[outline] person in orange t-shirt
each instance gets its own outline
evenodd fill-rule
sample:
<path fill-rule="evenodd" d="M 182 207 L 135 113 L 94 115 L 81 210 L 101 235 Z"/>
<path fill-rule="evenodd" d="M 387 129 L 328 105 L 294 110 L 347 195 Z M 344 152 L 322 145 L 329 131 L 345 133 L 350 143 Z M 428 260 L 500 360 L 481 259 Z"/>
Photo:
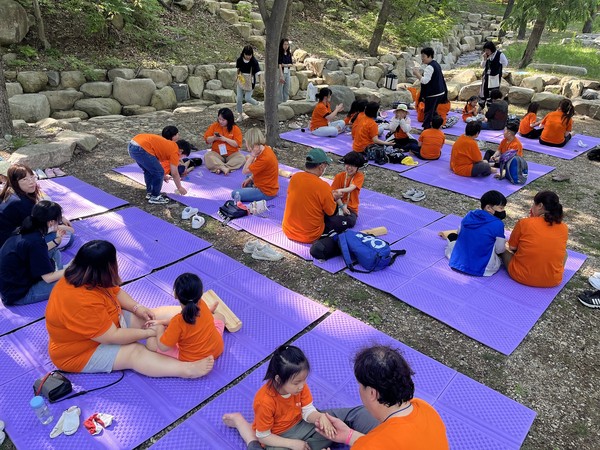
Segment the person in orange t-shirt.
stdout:
<path fill-rule="evenodd" d="M 511 278 L 522 284 L 537 287 L 551 287 L 558 286 L 562 281 L 567 256 L 568 226 L 562 222 L 563 216 L 563 209 L 557 194 L 551 191 L 541 191 L 535 195 L 530 213 L 530 217 L 519 220 L 512 232 L 508 243 L 510 252 L 504 252 L 501 256 Z"/>
<path fill-rule="evenodd" d="M 575 112 L 572 102 L 568 99 L 563 99 L 559 104 L 557 110 L 546 115 L 541 122 L 542 130 L 539 140 L 539 144 L 555 147 L 564 147 L 571 138 L 571 134 L 573 121 L 572 118 Z"/>
<path fill-rule="evenodd" d="M 294 174 L 290 179 L 282 225 L 283 232 L 291 240 L 306 243 L 311 243 L 317 240 L 325 231 L 336 230 L 342 231 L 348 227 L 344 217 L 335 214 L 337 207 L 336 202 L 342 195 L 331 191 L 330 185 L 321 178 L 332 161 L 321 148 L 312 148 L 306 156 L 305 171 Z"/>
<path fill-rule="evenodd" d="M 346 124 L 343 120 L 335 120 L 339 112 L 343 110 L 344 106 L 343 103 L 338 104 L 332 112 L 330 104 L 332 96 L 332 91 L 328 88 L 322 88 L 317 95 L 318 102 L 313 111 L 309 127 L 312 134 L 316 136 L 325 137 L 334 137 L 343 132 Z"/>
<path fill-rule="evenodd" d="M 362 153 L 365 151 L 366 147 L 373 144 L 386 145 L 390 145 L 390 142 L 379 139 L 379 127 L 375 121 L 379 110 L 379 104 L 375 102 L 369 102 L 365 108 L 365 117 L 357 124 L 355 124 L 356 130 L 353 136 L 353 144 L 352 148 L 354 152 Z"/>
<path fill-rule="evenodd" d="M 225 324 L 225 319 L 223 315 L 210 310 L 206 303 L 202 300 L 203 286 L 199 277 L 191 273 L 183 273 L 177 277 L 174 283 L 174 295 L 181 305 L 181 313 L 169 319 L 147 321 L 144 327 L 153 327 L 156 331 L 156 336 L 147 339 L 146 346 L 150 351 L 157 352 L 184 361 L 197 361 L 210 356 L 216 359 L 222 354 L 224 348 L 223 335 Z"/>
<path fill-rule="evenodd" d="M 344 120 L 346 127 L 347 132 L 352 130 L 356 121 L 361 113 L 364 113 L 364 110 L 368 102 L 364 100 L 357 100 L 353 101 L 347 114 Z"/>
<path fill-rule="evenodd" d="M 275 351 L 269 363 L 265 377 L 266 382 L 256 393 L 253 404 L 254 420 L 252 426 L 239 412 L 223 414 L 223 421 L 226 425 L 237 429 L 249 449 L 262 449 L 261 443 L 267 448 L 306 449 L 310 448 L 321 449 L 328 447 L 332 442 L 326 435 L 333 435 L 334 430 L 327 416 L 317 410 L 313 403 L 312 395 L 306 382 L 310 369 L 309 362 L 300 348 L 285 344 Z M 316 432 L 314 425 L 318 420 L 325 436 Z"/>
<path fill-rule="evenodd" d="M 163 181 L 169 181 L 165 177 L 165 172 L 160 161 L 168 161 L 171 169 L 171 174 L 177 189 L 177 193 L 181 195 L 187 194 L 187 190 L 181 185 L 181 179 L 177 167 L 179 163 L 180 151 L 180 147 L 184 145 L 185 141 L 175 142 L 153 134 L 138 134 L 128 143 L 128 153 L 136 162 L 143 171 L 146 188 L 146 197 L 149 203 L 154 204 L 165 204 L 169 202 L 168 198 L 162 196 L 161 192 Z"/>
<path fill-rule="evenodd" d="M 441 150 L 445 142 L 445 135 L 440 129 L 443 123 L 443 119 L 438 115 L 435 114 L 431 122 L 432 127 L 423 131 L 420 135 L 418 141 L 418 148 L 411 148 L 411 152 L 415 154 L 419 158 L 425 160 L 436 160 L 440 158 L 441 154 Z"/>
<path fill-rule="evenodd" d="M 462 118 L 465 123 L 472 121 L 478 120 L 478 117 L 480 113 L 479 97 L 475 96 L 471 96 L 467 101 L 463 109 Z"/>
<path fill-rule="evenodd" d="M 387 346 L 374 346 L 360 351 L 354 361 L 354 374 L 359 385 L 359 394 L 364 407 L 350 409 L 352 417 L 335 417 L 327 413 L 327 417 L 335 429 L 334 442 L 347 444 L 354 450 L 449 450 L 449 445 L 445 425 L 436 410 L 424 400 L 413 398 L 414 393 L 413 372 L 408 364 L 398 351 Z M 322 434 L 319 420 L 316 421 L 317 431 Z M 376 426 L 368 429 L 374 421 Z"/>
<path fill-rule="evenodd" d="M 228 108 L 221 108 L 218 112 L 218 116 L 217 121 L 210 125 L 204 134 L 204 138 L 207 144 L 211 145 L 211 151 L 207 152 L 205 156 L 205 162 L 207 169 L 216 174 L 226 174 L 243 166 L 246 160 L 243 154 L 239 152 L 242 142 L 242 134 L 241 130 L 234 122 L 234 113 Z"/>
<path fill-rule="evenodd" d="M 496 169 L 492 169 L 489 163 L 483 160 L 482 155 L 476 140 L 481 129 L 481 123 L 477 121 L 466 123 L 465 134 L 461 135 L 455 142 L 452 147 L 450 162 L 450 168 L 457 175 L 469 177 L 486 176 L 491 174 Z"/>
<path fill-rule="evenodd" d="M 337 192 L 341 197 L 337 200 L 338 210 L 338 214 L 343 215 L 348 222 L 348 228 L 352 228 L 356 224 L 359 206 L 359 197 L 360 191 L 364 183 L 364 173 L 358 171 L 363 167 L 365 163 L 364 157 L 356 152 L 349 152 L 342 159 L 346 169 L 335 176 L 331 186 L 332 191 Z"/>
<path fill-rule="evenodd" d="M 498 149 L 494 152 L 492 150 L 488 150 L 484 156 L 484 159 L 494 164 L 495 168 L 499 166 L 501 162 L 506 162 L 515 155 L 523 157 L 523 147 L 520 141 L 516 136 L 519 128 L 516 122 L 508 122 L 503 133 L 503 138 L 499 145 Z"/>
<path fill-rule="evenodd" d="M 157 336 L 156 326 L 144 326 L 150 320 L 170 319 L 182 310 L 176 306 L 167 306 L 150 309 L 138 303 L 120 287 L 121 282 L 118 272 L 116 248 L 109 241 L 94 240 L 84 244 L 52 291 L 46 310 L 46 326 L 49 337 L 48 351 L 53 364 L 61 370 L 78 373 L 98 373 L 129 369 L 150 377 L 169 377 L 198 378 L 211 372 L 215 358 L 211 355 L 194 362 L 185 362 L 150 351 L 137 341 Z"/>
<path fill-rule="evenodd" d="M 526 115 L 521 119 L 519 129 L 519 133 L 523 138 L 532 139 L 539 139 L 543 129 L 534 128 L 540 125 L 540 120 L 539 122 L 537 118 L 537 114 L 539 107 L 539 103 L 533 102 L 529 104 Z"/>
<path fill-rule="evenodd" d="M 262 200 L 271 200 L 277 195 L 279 188 L 279 167 L 277 158 L 274 152 L 270 146 L 266 146 L 266 140 L 262 132 L 257 128 L 252 128 L 246 132 L 245 138 L 247 149 L 249 153 L 242 171 L 247 177 L 242 183 L 242 188 L 232 191 L 232 198 L 239 194 L 241 202 L 250 202 Z"/>

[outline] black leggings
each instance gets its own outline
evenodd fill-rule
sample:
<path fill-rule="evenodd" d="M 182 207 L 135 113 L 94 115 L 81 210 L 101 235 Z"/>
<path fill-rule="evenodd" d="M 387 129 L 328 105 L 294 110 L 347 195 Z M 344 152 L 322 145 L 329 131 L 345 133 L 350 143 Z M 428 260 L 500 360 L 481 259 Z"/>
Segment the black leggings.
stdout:
<path fill-rule="evenodd" d="M 543 130 L 544 129 L 535 129 L 526 134 L 522 134 L 520 135 L 524 138 L 531 139 L 539 139 Z"/>
<path fill-rule="evenodd" d="M 540 144 L 552 147 L 564 147 L 570 140 L 572 136 L 573 135 L 569 134 L 565 137 L 565 140 L 561 143 L 560 144 L 550 143 L 542 140 L 540 136 L 539 141 Z"/>

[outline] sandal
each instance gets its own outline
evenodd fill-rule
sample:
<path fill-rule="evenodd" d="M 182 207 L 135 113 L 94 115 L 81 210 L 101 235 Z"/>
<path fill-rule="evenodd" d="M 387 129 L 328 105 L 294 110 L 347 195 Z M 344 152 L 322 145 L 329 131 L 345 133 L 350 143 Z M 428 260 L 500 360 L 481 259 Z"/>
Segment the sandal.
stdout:
<path fill-rule="evenodd" d="M 570 180 L 570 176 L 567 174 L 556 174 L 552 175 L 552 181 L 559 182 L 568 181 Z"/>

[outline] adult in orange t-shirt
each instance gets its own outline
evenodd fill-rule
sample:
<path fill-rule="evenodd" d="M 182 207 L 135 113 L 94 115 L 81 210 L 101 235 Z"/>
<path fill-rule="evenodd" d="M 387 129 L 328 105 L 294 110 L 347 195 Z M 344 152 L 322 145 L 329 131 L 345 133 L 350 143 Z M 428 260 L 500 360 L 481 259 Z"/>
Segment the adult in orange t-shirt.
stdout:
<path fill-rule="evenodd" d="M 312 148 L 306 158 L 305 171 L 294 174 L 291 178 L 289 183 L 286 203 L 282 225 L 283 232 L 289 239 L 300 242 L 311 243 L 318 239 L 326 229 L 334 229 L 340 220 L 338 215 L 333 216 L 336 211 L 336 201 L 342 195 L 331 191 L 330 185 L 320 178 L 332 161 L 321 148 Z"/>
<path fill-rule="evenodd" d="M 246 132 L 245 140 L 247 149 L 249 153 L 241 172 L 247 176 L 242 183 L 242 188 L 232 191 L 232 198 L 239 194 L 241 202 L 249 202 L 263 200 L 271 200 L 277 195 L 279 188 L 279 167 L 277 158 L 274 152 L 270 146 L 266 146 L 266 140 L 262 132 L 257 128 L 252 128 Z"/>
<path fill-rule="evenodd" d="M 539 107 L 539 103 L 533 102 L 529 104 L 526 115 L 521 119 L 519 129 L 519 134 L 523 137 L 529 139 L 539 139 L 543 129 L 534 128 L 540 124 L 540 120 L 539 122 L 537 118 L 537 114 Z"/>
<path fill-rule="evenodd" d="M 411 152 L 415 154 L 419 158 L 425 160 L 436 160 L 440 158 L 441 154 L 441 150 L 445 142 L 445 135 L 440 129 L 444 120 L 438 115 L 434 115 L 431 124 L 432 126 L 421 133 L 418 140 L 418 148 L 411 148 Z"/>
<path fill-rule="evenodd" d="M 233 112 L 228 108 L 221 108 L 218 112 L 218 116 L 217 121 L 210 125 L 204 134 L 204 138 L 207 144 L 211 145 L 211 151 L 207 152 L 205 156 L 205 162 L 207 169 L 216 174 L 226 174 L 243 166 L 245 162 L 245 158 L 243 154 L 239 152 L 242 142 L 242 133 L 240 128 L 235 124 Z"/>
<path fill-rule="evenodd" d="M 365 151 L 366 147 L 373 144 L 385 145 L 389 145 L 390 143 L 378 138 L 379 132 L 379 128 L 375 120 L 379 110 L 379 104 L 375 102 L 369 102 L 365 108 L 364 116 L 357 125 L 355 122 L 356 131 L 353 136 L 353 145 L 352 147 L 353 151 L 361 153 Z"/>
<path fill-rule="evenodd" d="M 563 208 L 556 193 L 549 191 L 541 191 L 536 194 L 530 213 L 530 217 L 519 220 L 509 238 L 509 246 L 510 252 L 505 252 L 501 255 L 511 277 L 519 283 L 536 287 L 553 287 L 558 285 L 562 282 L 564 267 L 567 257 L 566 247 L 568 238 L 568 226 L 562 222 L 563 216 Z"/>
<path fill-rule="evenodd" d="M 347 114 L 345 118 L 344 117 L 344 122 L 346 126 L 346 130 L 352 130 L 355 123 L 361 114 L 362 112 L 364 117 L 364 110 L 368 102 L 364 100 L 357 100 L 353 101 Z"/>
<path fill-rule="evenodd" d="M 154 327 L 156 331 L 156 337 L 147 338 L 146 346 L 149 350 L 158 352 L 183 361 L 197 361 L 212 356 L 215 360 L 222 354 L 224 347 L 222 335 L 225 327 L 224 315 L 212 312 L 202 299 L 203 285 L 198 275 L 191 273 L 183 273 L 176 278 L 173 289 L 174 295 L 181 305 L 181 311 L 170 319 L 148 321 L 144 326 L 149 327 Z"/>
<path fill-rule="evenodd" d="M 156 327 L 143 327 L 148 320 L 169 319 L 182 310 L 178 306 L 150 309 L 136 302 L 123 290 L 119 288 L 121 281 L 118 274 L 116 250 L 113 244 L 106 241 L 94 240 L 84 244 L 77 253 L 62 279 L 58 281 L 50 296 L 46 310 L 46 325 L 49 337 L 49 356 L 58 369 L 72 372 L 95 373 L 117 370 L 130 369 L 150 377 L 173 377 L 196 378 L 206 375 L 214 365 L 213 355 L 195 362 L 183 362 L 150 351 L 136 341 L 156 336 Z"/>
<path fill-rule="evenodd" d="M 555 147 L 564 147 L 571 138 L 572 125 L 573 123 L 572 118 L 575 112 L 572 102 L 568 99 L 563 99 L 559 104 L 557 110 L 546 115 L 541 123 L 542 131 L 539 139 L 539 143 L 545 145 Z"/>
<path fill-rule="evenodd" d="M 364 408 L 351 408 L 353 418 L 328 416 L 336 432 L 333 441 L 349 445 L 354 450 L 448 450 L 449 446 L 445 426 L 440 416 L 433 407 L 423 400 L 414 398 L 414 384 L 411 378 L 412 374 L 411 368 L 398 351 L 386 346 L 374 346 L 360 351 L 354 361 L 354 373 L 359 385 L 359 392 Z M 380 424 L 369 430 L 367 418 L 372 416 Z M 348 427 L 347 423 L 353 423 L 353 428 Z"/>
<path fill-rule="evenodd" d="M 323 137 L 335 137 L 343 131 L 346 125 L 344 120 L 335 120 L 339 112 L 343 110 L 344 106 L 343 103 L 338 104 L 332 112 L 330 104 L 332 96 L 332 91 L 328 88 L 322 88 L 317 95 L 318 102 L 313 111 L 310 123 L 310 130 L 313 135 Z"/>
<path fill-rule="evenodd" d="M 181 181 L 177 167 L 179 163 L 180 149 L 186 141 L 175 142 L 153 134 L 138 134 L 128 143 L 128 153 L 136 162 L 143 171 L 146 188 L 146 197 L 151 204 L 167 204 L 169 200 L 161 195 L 162 184 L 165 179 L 165 172 L 160 162 L 167 160 L 171 168 L 172 177 L 177 188 L 178 193 L 182 195 L 186 195 L 187 191 L 181 184 Z"/>
<path fill-rule="evenodd" d="M 332 191 L 336 192 L 342 196 L 337 201 L 339 215 L 341 213 L 348 222 L 348 228 L 352 228 L 356 223 L 359 207 L 359 197 L 360 191 L 364 183 L 364 174 L 358 170 L 363 167 L 365 163 L 364 157 L 356 152 L 349 152 L 342 159 L 346 169 L 335 176 L 331 186 Z"/>
<path fill-rule="evenodd" d="M 481 129 L 481 124 L 477 121 L 466 123 L 465 134 L 461 135 L 455 142 L 452 147 L 450 162 L 450 168 L 457 175 L 469 177 L 486 176 L 492 174 L 492 169 L 489 163 L 483 160 L 482 155 L 476 140 Z"/>

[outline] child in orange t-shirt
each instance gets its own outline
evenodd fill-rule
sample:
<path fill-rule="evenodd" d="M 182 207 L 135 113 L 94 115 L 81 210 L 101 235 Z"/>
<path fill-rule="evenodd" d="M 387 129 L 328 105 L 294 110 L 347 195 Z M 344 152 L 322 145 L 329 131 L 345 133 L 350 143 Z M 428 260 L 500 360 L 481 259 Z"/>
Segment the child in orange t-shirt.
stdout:
<path fill-rule="evenodd" d="M 201 298 L 203 290 L 202 282 L 197 275 L 190 273 L 184 273 L 177 277 L 174 284 L 174 296 L 181 304 L 182 312 L 169 320 L 151 320 L 145 323 L 145 328 L 154 327 L 156 331 L 156 337 L 149 337 L 146 342 L 146 347 L 150 350 L 184 361 L 197 361 L 210 356 L 217 358 L 222 354 L 224 348 L 223 335 L 225 324 L 224 316 L 218 313 L 211 312 L 207 305 Z"/>
<path fill-rule="evenodd" d="M 528 107 L 526 115 L 522 118 L 520 124 L 519 128 L 519 132 L 522 137 L 529 139 L 539 139 L 543 129 L 536 129 L 535 127 L 540 125 L 540 120 L 539 122 L 537 118 L 537 114 L 539 107 L 539 103 L 533 101 Z"/>
<path fill-rule="evenodd" d="M 465 123 L 478 120 L 483 120 L 484 116 L 480 112 L 480 106 L 478 102 L 479 98 L 476 96 L 471 96 L 467 101 L 463 110 L 462 118 Z"/>
<path fill-rule="evenodd" d="M 261 449 L 261 444 L 269 448 L 327 448 L 332 442 L 328 437 L 334 437 L 335 430 L 326 414 L 319 412 L 314 406 L 311 392 L 306 383 L 310 368 L 308 361 L 302 350 L 295 346 L 283 345 L 276 350 L 270 362 L 264 379 L 267 381 L 259 390 L 255 396 L 253 406 L 255 416 L 252 426 L 239 412 L 223 414 L 223 422 L 230 427 L 236 428 L 249 449 Z M 318 419 L 320 429 L 327 437 L 322 436 L 315 430 L 315 423 Z"/>
<path fill-rule="evenodd" d="M 353 135 L 353 144 L 352 148 L 354 152 L 363 153 L 368 146 L 373 144 L 384 145 L 382 146 L 390 145 L 390 142 L 379 139 L 379 128 L 375 120 L 377 116 L 379 108 L 379 104 L 376 102 L 369 102 L 365 108 L 364 116 L 356 126 L 357 130 Z"/>
<path fill-rule="evenodd" d="M 555 147 L 564 147 L 571 138 L 572 124 L 572 118 L 575 112 L 572 102 L 568 99 L 563 99 L 559 104 L 557 110 L 546 115 L 540 124 L 543 128 L 539 139 L 539 144 Z"/>
<path fill-rule="evenodd" d="M 363 167 L 365 163 L 363 156 L 355 152 L 350 152 L 344 156 L 342 160 L 345 166 L 345 171 L 339 173 L 335 176 L 331 186 L 332 191 L 337 192 L 340 197 L 336 202 L 338 206 L 338 214 L 344 215 L 348 222 L 348 228 L 352 228 L 355 224 L 357 219 L 359 204 L 359 194 L 364 182 L 364 174 L 358 170 Z"/>
<path fill-rule="evenodd" d="M 486 176 L 497 170 L 491 168 L 488 162 L 483 160 L 482 155 L 476 140 L 481 130 L 481 123 L 477 121 L 466 123 L 465 134 L 461 135 L 455 142 L 452 147 L 450 162 L 450 168 L 456 174 L 462 176 L 471 177 Z"/>
<path fill-rule="evenodd" d="M 519 128 L 515 122 L 508 122 L 503 134 L 504 137 L 499 145 L 498 149 L 490 156 L 491 150 L 489 150 L 483 158 L 488 161 L 496 167 L 498 167 L 501 162 L 506 162 L 515 155 L 523 157 L 523 147 L 520 141 L 516 136 Z"/>
<path fill-rule="evenodd" d="M 440 158 L 441 154 L 441 149 L 445 142 L 445 135 L 440 129 L 443 123 L 443 118 L 436 114 L 433 118 L 431 123 L 432 127 L 423 131 L 419 137 L 418 142 L 418 147 L 409 149 L 419 158 L 425 160 L 436 160 Z"/>

